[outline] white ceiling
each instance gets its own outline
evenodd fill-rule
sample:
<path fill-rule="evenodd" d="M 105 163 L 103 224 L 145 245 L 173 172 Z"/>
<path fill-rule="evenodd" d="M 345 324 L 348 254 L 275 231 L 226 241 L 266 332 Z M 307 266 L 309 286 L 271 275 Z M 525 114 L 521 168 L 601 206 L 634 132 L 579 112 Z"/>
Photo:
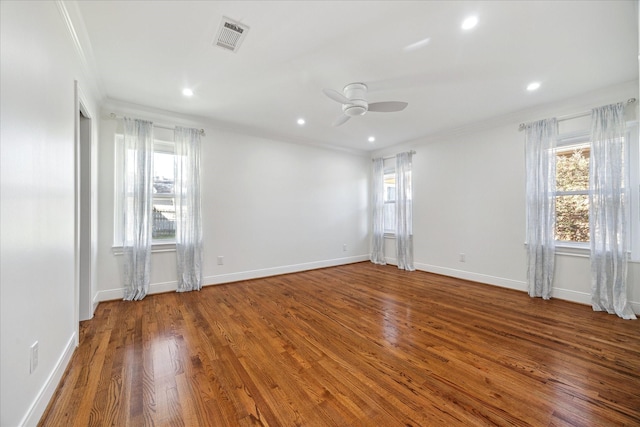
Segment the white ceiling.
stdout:
<path fill-rule="evenodd" d="M 428 135 L 638 78 L 638 14 L 636 1 L 198 1 L 79 1 L 78 5 L 91 46 L 87 50 L 98 71 L 101 90 L 109 98 L 190 115 L 206 117 L 235 128 L 292 141 L 325 144 L 363 151 L 375 150 Z M 404 111 L 395 113 L 368 113 L 336 128 L 330 125 L 341 113 L 341 106 L 320 92 L 324 87 L 339 90 L 350 82 L 365 82 L 369 87 L 368 101 L 405 101 L 410 104 Z M 237 54 L 212 44 L 223 15 L 251 27 Z M 477 15 L 480 24 L 469 32 L 461 30 L 461 22 L 469 15 Z M 429 37 L 428 45 L 408 52 L 402 48 Z M 532 81 L 542 82 L 540 90 L 530 93 L 524 89 Z M 196 92 L 192 98 L 185 98 L 180 91 L 189 86 Z M 302 128 L 295 121 L 301 116 L 307 120 Z M 377 138 L 373 144 L 366 141 L 371 134 Z"/>

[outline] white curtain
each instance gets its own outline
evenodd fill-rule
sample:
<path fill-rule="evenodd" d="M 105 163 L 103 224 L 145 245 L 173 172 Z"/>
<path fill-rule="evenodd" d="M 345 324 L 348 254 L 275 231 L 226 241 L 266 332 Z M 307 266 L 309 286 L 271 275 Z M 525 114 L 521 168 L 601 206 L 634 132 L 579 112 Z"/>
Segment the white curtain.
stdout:
<path fill-rule="evenodd" d="M 373 216 L 372 214 L 373 228 L 371 262 L 382 265 L 386 264 L 384 252 L 384 160 L 380 158 L 373 159 L 372 182 L 373 204 Z"/>
<path fill-rule="evenodd" d="M 535 122 L 528 126 L 526 133 L 525 150 L 526 176 L 526 211 L 527 229 L 526 233 L 528 266 L 527 276 L 528 282 L 528 292 L 531 297 L 541 297 L 548 300 L 551 296 L 554 271 L 555 251 L 555 183 L 556 176 L 555 149 L 558 128 L 556 119 L 552 118 Z"/>
<path fill-rule="evenodd" d="M 592 291 L 592 306 L 595 311 L 606 311 L 626 319 L 635 319 L 636 317 L 627 302 L 626 278 L 627 274 L 627 235 L 626 210 L 629 185 L 625 168 L 625 124 L 623 103 L 593 109 L 591 117 L 592 122 L 591 131 L 592 144 L 590 159 L 590 228 Z"/>
<path fill-rule="evenodd" d="M 124 265 L 123 272 L 124 300 L 140 300 L 145 297 L 148 291 L 151 254 L 152 230 L 152 218 L 151 211 L 152 207 L 153 143 L 153 123 L 146 121 L 124 118 L 124 163 L 123 168 L 124 174 L 122 194 L 123 220 L 123 233 L 122 237 Z"/>
<path fill-rule="evenodd" d="M 396 251 L 398 268 L 410 271 L 414 271 L 413 252 L 412 210 L 412 152 L 399 153 L 396 157 Z"/>
<path fill-rule="evenodd" d="M 200 179 L 200 131 L 195 129 L 176 127 L 175 132 L 176 159 L 175 168 L 176 229 L 176 250 L 177 254 L 178 292 L 183 292 L 202 289 L 202 241 Z"/>

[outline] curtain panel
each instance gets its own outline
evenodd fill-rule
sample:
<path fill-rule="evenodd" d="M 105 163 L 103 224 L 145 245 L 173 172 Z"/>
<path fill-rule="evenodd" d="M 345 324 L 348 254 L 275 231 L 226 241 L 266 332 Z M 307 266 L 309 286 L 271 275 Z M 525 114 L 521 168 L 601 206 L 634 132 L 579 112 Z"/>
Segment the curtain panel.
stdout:
<path fill-rule="evenodd" d="M 606 311 L 625 319 L 632 319 L 636 318 L 627 301 L 627 217 L 628 191 L 629 187 L 628 174 L 625 169 L 625 132 L 624 105 L 619 103 L 593 109 L 591 117 L 591 134 L 592 142 L 590 160 L 590 230 L 592 293 L 592 306 L 594 311 Z"/>
<path fill-rule="evenodd" d="M 396 251 L 398 268 L 410 271 L 414 271 L 413 248 L 412 214 L 412 152 L 399 153 L 396 157 Z"/>
<path fill-rule="evenodd" d="M 178 282 L 177 291 L 182 292 L 202 289 L 202 248 L 203 244 L 202 231 L 200 174 L 200 155 L 201 135 L 199 130 L 187 128 L 175 127 L 175 189 L 176 211 L 176 250 Z"/>
<path fill-rule="evenodd" d="M 555 149 L 558 130 L 557 122 L 555 118 L 533 122 L 526 130 L 525 143 L 526 185 L 526 214 L 527 228 L 526 233 L 528 266 L 527 270 L 528 292 L 531 297 L 551 298 L 555 258 L 555 184 L 556 176 Z"/>
<path fill-rule="evenodd" d="M 123 271 L 124 300 L 142 300 L 146 295 L 149 288 L 149 277 L 151 257 L 152 229 L 152 223 L 153 147 L 153 122 L 124 118 L 124 171 L 121 206 L 123 207 L 122 237 L 124 262 Z"/>
<path fill-rule="evenodd" d="M 380 158 L 373 159 L 372 174 L 372 183 L 373 205 L 372 220 L 373 224 L 371 262 L 382 265 L 386 264 L 384 252 L 384 160 Z"/>

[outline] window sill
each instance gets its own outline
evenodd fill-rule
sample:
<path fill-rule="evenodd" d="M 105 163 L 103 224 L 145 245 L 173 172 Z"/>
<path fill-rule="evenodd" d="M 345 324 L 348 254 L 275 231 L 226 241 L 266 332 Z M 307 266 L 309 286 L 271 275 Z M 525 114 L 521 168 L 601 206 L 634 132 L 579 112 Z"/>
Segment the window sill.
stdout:
<path fill-rule="evenodd" d="M 386 239 L 396 239 L 396 234 L 392 233 L 384 233 L 383 237 Z"/>
<path fill-rule="evenodd" d="M 570 256 L 574 257 L 589 258 L 591 253 L 589 244 L 579 243 L 566 242 L 556 242 L 555 249 L 556 247 L 555 254 L 557 255 Z M 640 259 L 636 259 L 632 257 L 631 251 L 628 252 L 628 263 L 640 263 Z M 527 244 L 524 245 L 527 247 Z"/>
<path fill-rule="evenodd" d="M 590 245 L 582 243 L 564 242 L 556 242 L 556 255 L 560 255 L 590 258 Z"/>
<path fill-rule="evenodd" d="M 153 243 L 151 252 L 154 253 L 171 252 L 175 252 L 176 248 L 175 241 L 170 243 Z M 123 246 L 112 246 L 112 253 L 117 256 L 121 256 L 123 253 Z"/>

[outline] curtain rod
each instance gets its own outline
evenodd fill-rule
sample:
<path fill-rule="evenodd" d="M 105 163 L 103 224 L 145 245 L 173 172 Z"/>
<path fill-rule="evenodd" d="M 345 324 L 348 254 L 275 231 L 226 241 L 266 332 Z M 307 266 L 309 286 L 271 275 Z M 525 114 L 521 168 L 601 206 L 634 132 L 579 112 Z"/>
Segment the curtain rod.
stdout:
<path fill-rule="evenodd" d="M 577 113 L 566 115 L 564 115 L 557 117 L 557 121 L 564 121 L 568 120 L 587 116 L 591 114 L 591 111 L 586 111 L 584 112 Z M 517 130 L 521 131 L 525 129 L 531 122 L 529 123 L 520 123 L 519 125 L 519 129 Z M 636 102 L 636 98 L 631 98 L 626 101 L 627 105 Z"/>
<path fill-rule="evenodd" d="M 381 159 L 386 160 L 387 160 L 395 158 L 397 156 L 388 156 Z M 416 151 L 412 150 L 408 152 L 411 154 L 414 155 L 416 154 Z M 375 159 L 371 159 L 372 163 Z"/>
<path fill-rule="evenodd" d="M 175 130 L 175 127 L 172 127 L 160 125 L 153 123 L 153 126 L 159 128 L 169 130 Z M 110 119 L 121 119 L 125 118 L 123 116 L 119 116 L 114 113 L 110 113 L 109 116 Z M 199 129 L 199 134 L 200 132 L 201 136 L 206 136 L 204 129 Z"/>

